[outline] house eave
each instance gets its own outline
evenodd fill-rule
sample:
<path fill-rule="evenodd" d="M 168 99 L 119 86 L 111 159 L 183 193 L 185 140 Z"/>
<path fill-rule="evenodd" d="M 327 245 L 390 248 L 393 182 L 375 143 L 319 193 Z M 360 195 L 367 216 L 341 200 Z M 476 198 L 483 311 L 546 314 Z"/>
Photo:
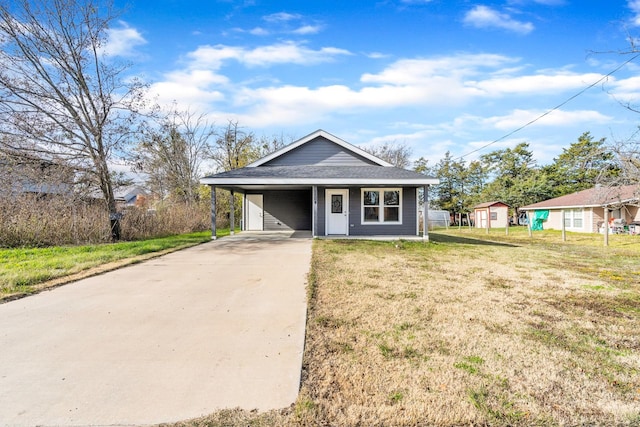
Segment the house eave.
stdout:
<path fill-rule="evenodd" d="M 531 210 L 547 210 L 570 209 L 578 209 L 595 208 L 599 208 L 621 206 L 634 205 L 634 206 L 638 204 L 638 199 L 627 199 L 629 200 L 611 201 L 606 203 L 598 204 L 573 205 L 559 206 L 527 206 L 519 208 L 524 211 Z"/>
<path fill-rule="evenodd" d="M 306 185 L 310 186 L 315 185 L 339 185 L 343 186 L 347 185 L 362 185 L 371 186 L 382 185 L 386 186 L 393 185 L 403 186 L 412 185 L 435 185 L 439 184 L 439 180 L 435 178 L 417 179 L 374 179 L 352 178 L 320 178 L 316 179 L 302 178 L 292 178 L 288 179 L 276 178 L 243 179 L 233 178 L 201 178 L 200 183 L 206 185 L 215 185 L 226 186 L 231 185 L 235 186 L 250 185 Z"/>

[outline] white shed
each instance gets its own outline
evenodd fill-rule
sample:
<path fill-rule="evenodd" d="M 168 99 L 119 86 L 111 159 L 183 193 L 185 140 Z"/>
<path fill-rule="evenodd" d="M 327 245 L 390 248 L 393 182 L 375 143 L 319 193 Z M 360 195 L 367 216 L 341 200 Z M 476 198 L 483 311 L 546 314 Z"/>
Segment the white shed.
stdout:
<path fill-rule="evenodd" d="M 508 212 L 509 206 L 503 202 L 497 201 L 493 201 L 480 204 L 474 207 L 475 224 L 476 228 L 503 228 L 508 226 L 508 219 L 509 221 Z"/>

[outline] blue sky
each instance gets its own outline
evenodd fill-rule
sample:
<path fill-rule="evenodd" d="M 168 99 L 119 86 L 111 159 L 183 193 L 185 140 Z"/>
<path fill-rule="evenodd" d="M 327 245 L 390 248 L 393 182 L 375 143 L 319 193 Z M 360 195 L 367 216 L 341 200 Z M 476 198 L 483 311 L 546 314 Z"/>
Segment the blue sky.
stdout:
<path fill-rule="evenodd" d="M 126 57 L 133 65 L 129 72 L 142 76 L 159 103 L 175 103 L 206 114 L 220 127 L 232 119 L 257 135 L 283 135 L 287 138 L 300 138 L 320 128 L 358 146 L 390 142 L 403 143 L 412 149 L 414 158 L 425 156 L 433 165 L 449 150 L 454 157 L 462 156 L 510 133 L 599 80 L 632 57 L 619 53 L 630 50 L 629 36 L 640 36 L 640 0 L 551 0 L 453 1 L 448 0 L 314 1 L 211 0 L 207 1 L 156 0 L 115 3 L 125 11 L 110 32 L 110 52 Z M 482 154 L 528 141 L 539 164 L 547 164 L 585 131 L 612 141 L 630 138 L 640 122 L 640 114 L 627 111 L 619 102 L 640 102 L 640 57 L 564 106 L 522 130 L 464 158 L 471 161 Z"/>

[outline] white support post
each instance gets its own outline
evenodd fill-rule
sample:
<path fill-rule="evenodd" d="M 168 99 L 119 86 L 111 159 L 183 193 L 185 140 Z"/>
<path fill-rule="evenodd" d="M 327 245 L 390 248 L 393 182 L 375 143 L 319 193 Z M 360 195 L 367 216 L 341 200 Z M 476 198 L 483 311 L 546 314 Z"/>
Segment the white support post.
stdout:
<path fill-rule="evenodd" d="M 234 190 L 230 190 L 230 204 L 229 202 L 230 208 L 230 235 L 234 235 L 235 233 L 235 195 Z"/>
<path fill-rule="evenodd" d="M 429 242 L 428 225 L 428 216 L 429 218 L 428 211 L 428 185 L 424 185 L 423 210 L 423 241 Z"/>
<path fill-rule="evenodd" d="M 241 213 L 242 211 L 241 220 L 241 228 L 240 226 L 241 231 L 246 231 L 246 194 L 247 193 L 243 192 L 241 202 Z"/>
<path fill-rule="evenodd" d="M 211 226 L 212 230 L 211 239 L 214 240 L 217 238 L 216 231 L 217 233 L 216 226 L 216 188 L 214 185 L 210 185 L 211 195 Z"/>
<path fill-rule="evenodd" d="M 318 237 L 318 189 L 315 184 L 312 188 L 312 237 Z"/>
<path fill-rule="evenodd" d="M 565 215 L 565 211 L 563 208 L 561 211 L 562 229 L 561 227 L 562 233 L 562 241 L 565 242 L 566 240 L 566 234 Z"/>

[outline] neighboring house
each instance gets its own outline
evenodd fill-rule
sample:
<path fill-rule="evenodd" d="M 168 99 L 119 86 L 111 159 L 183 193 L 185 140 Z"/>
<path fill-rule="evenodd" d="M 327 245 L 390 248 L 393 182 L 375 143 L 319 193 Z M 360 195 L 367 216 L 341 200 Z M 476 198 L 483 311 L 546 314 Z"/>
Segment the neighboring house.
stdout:
<path fill-rule="evenodd" d="M 13 195 L 34 194 L 38 196 L 55 196 L 72 194 L 74 183 L 74 170 L 59 160 L 48 159 L 27 154 L 16 151 L 12 152 L 4 151 L 0 153 L 0 195 Z"/>
<path fill-rule="evenodd" d="M 503 228 L 508 226 L 509 218 L 508 212 L 509 206 L 503 202 L 497 201 L 493 201 L 480 204 L 474 207 L 475 228 Z"/>
<path fill-rule="evenodd" d="M 310 230 L 313 236 L 419 236 L 418 203 L 420 189 L 428 193 L 428 186 L 439 183 L 438 179 L 396 167 L 322 130 L 319 130 L 243 168 L 220 173 L 203 178 L 200 182 L 211 186 L 213 191 L 216 187 L 243 194 L 243 230 Z M 215 212 L 216 192 L 212 191 L 212 212 Z M 215 218 L 212 218 L 212 229 L 215 237 Z M 424 209 L 429 200 L 425 196 Z"/>
<path fill-rule="evenodd" d="M 619 225 L 640 223 L 640 187 L 635 185 L 613 187 L 597 186 L 593 188 L 526 206 L 520 208 L 533 217 L 538 212 L 548 216 L 544 224 L 544 228 L 555 229 L 562 229 L 563 223 L 566 230 L 570 231 L 594 233 L 603 231 L 605 220 L 605 209 L 608 210 L 606 216 L 612 227 L 614 223 Z"/>
<path fill-rule="evenodd" d="M 119 188 L 114 192 L 114 196 L 117 204 L 119 208 L 137 206 L 142 206 L 146 202 L 148 195 L 147 191 L 139 186 L 133 185 L 131 186 L 123 187 Z"/>

